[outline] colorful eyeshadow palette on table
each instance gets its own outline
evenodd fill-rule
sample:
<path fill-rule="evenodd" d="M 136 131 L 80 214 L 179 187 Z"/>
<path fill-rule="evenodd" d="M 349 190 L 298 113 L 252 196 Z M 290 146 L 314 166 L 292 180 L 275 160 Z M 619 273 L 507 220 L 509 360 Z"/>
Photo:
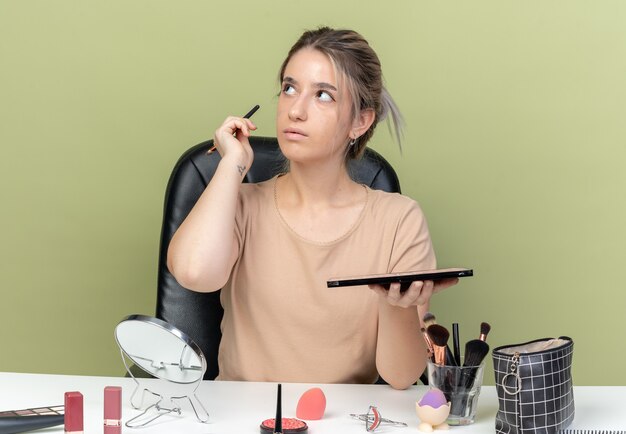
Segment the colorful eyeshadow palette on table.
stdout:
<path fill-rule="evenodd" d="M 57 426 L 64 423 L 64 405 L 56 405 L 58 406 L 32 408 L 16 410 L 4 411 L 0 412 L 0 433 L 16 433 L 40 429 Z"/>

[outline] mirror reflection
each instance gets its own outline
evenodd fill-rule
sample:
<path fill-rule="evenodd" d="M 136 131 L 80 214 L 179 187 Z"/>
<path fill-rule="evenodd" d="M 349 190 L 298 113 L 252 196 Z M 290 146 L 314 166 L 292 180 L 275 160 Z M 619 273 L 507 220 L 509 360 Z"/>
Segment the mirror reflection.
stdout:
<path fill-rule="evenodd" d="M 169 324 L 156 318 L 138 315 L 131 315 L 120 322 L 115 330 L 115 336 L 119 346 L 126 356 L 142 369 L 148 373 L 158 378 L 181 384 L 190 384 L 201 380 L 204 372 L 204 357 L 198 346 L 186 335 Z"/>

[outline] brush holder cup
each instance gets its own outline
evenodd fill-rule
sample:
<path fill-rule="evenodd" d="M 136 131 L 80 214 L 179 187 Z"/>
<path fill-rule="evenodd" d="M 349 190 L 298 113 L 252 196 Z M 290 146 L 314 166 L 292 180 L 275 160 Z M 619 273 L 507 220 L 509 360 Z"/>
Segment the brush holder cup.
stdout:
<path fill-rule="evenodd" d="M 458 366 L 438 365 L 429 361 L 427 367 L 429 384 L 431 388 L 439 389 L 445 396 L 450 405 L 450 412 L 446 422 L 450 425 L 468 425 L 474 422 L 480 392 L 483 380 L 484 362 L 477 366 Z"/>

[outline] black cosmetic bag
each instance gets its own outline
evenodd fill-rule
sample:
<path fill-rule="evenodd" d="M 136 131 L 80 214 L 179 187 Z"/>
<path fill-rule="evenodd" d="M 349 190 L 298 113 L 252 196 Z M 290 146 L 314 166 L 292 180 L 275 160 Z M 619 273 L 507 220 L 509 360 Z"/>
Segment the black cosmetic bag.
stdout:
<path fill-rule="evenodd" d="M 573 354 L 573 340 L 567 337 L 561 337 L 557 339 L 547 338 L 521 344 L 503 346 L 496 348 L 492 351 L 496 387 L 499 405 L 495 423 L 496 434 L 553 434 L 569 426 L 574 418 L 574 402 L 571 370 Z"/>

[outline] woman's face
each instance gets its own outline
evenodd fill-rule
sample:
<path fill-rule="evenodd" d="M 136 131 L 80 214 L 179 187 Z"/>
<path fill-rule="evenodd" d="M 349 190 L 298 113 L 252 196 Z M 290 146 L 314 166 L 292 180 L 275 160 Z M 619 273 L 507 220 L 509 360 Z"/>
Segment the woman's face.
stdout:
<path fill-rule="evenodd" d="M 350 95 L 342 82 L 336 75 L 333 65 L 327 56 L 319 51 L 309 48 L 304 48 L 293 55 L 285 69 L 278 104 L 276 124 L 278 140 L 282 151 L 291 162 L 319 162 L 330 159 L 343 161 L 352 123 Z"/>

